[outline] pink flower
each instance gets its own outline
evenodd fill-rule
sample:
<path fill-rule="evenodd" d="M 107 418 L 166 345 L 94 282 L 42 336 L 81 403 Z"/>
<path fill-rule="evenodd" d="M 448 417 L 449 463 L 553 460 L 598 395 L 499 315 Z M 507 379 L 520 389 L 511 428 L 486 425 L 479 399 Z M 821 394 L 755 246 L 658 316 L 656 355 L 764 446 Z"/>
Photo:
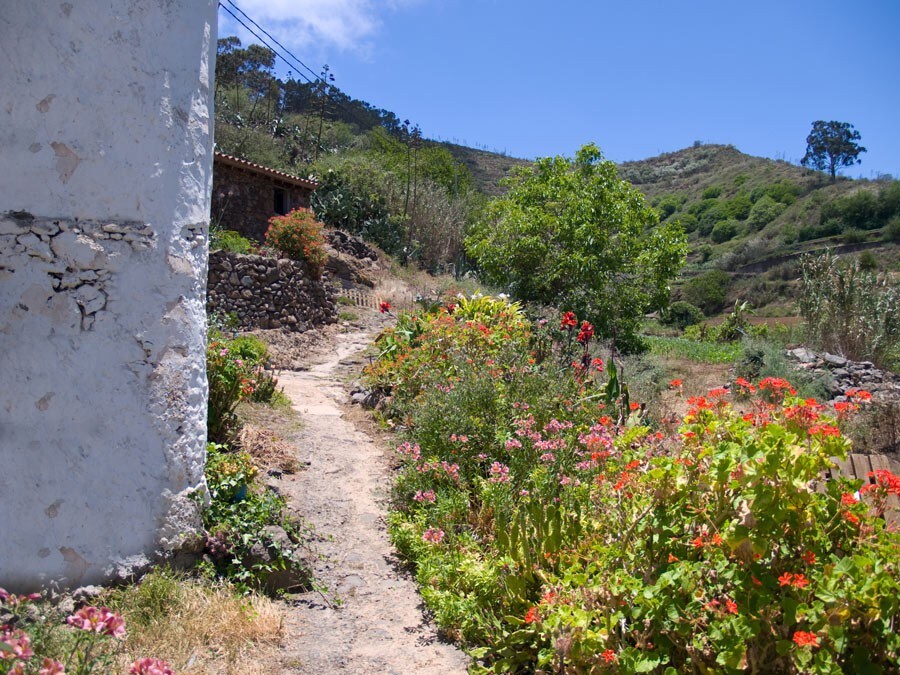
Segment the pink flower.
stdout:
<path fill-rule="evenodd" d="M 432 503 L 436 501 L 436 496 L 434 490 L 429 490 L 427 491 L 417 491 L 413 498 L 416 502 L 427 502 Z"/>
<path fill-rule="evenodd" d="M 65 675 L 65 668 L 63 664 L 57 661 L 48 657 L 43 659 L 42 666 L 38 672 L 38 675 Z"/>
<path fill-rule="evenodd" d="M 438 544 L 441 543 L 445 535 L 444 531 L 440 529 L 434 528 L 429 528 L 423 533 L 422 538 L 425 542 Z"/>
<path fill-rule="evenodd" d="M 120 639 L 126 636 L 124 621 L 118 613 L 112 612 L 108 607 L 100 607 L 89 606 L 83 607 L 67 618 L 67 623 L 72 626 L 83 630 L 111 636 Z"/>
<path fill-rule="evenodd" d="M 132 665 L 129 671 L 129 675 L 175 675 L 175 672 L 168 663 L 160 659 L 147 657 L 136 660 Z"/>
<path fill-rule="evenodd" d="M 515 449 L 518 449 L 522 447 L 522 445 L 520 441 L 516 439 L 510 439 L 505 442 L 505 447 L 508 452 L 510 452 Z"/>
<path fill-rule="evenodd" d="M 35 655 L 30 645 L 30 638 L 23 630 L 15 629 L 5 625 L 0 631 L 0 642 L 4 643 L 9 646 L 9 650 L 4 649 L 0 651 L 0 661 L 9 659 L 18 660 L 27 660 Z"/>
<path fill-rule="evenodd" d="M 490 468 L 491 478 L 488 480 L 493 483 L 506 483 L 510 480 L 508 475 L 509 471 L 509 468 L 499 462 L 494 462 Z"/>

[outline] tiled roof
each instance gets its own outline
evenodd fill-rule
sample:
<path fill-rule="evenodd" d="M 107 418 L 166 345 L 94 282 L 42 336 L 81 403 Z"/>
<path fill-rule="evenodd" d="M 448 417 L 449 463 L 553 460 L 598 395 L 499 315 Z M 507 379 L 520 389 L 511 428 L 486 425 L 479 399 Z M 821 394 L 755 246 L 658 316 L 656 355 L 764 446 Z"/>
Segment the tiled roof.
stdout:
<path fill-rule="evenodd" d="M 242 159 L 216 151 L 214 154 L 214 163 L 219 162 L 223 164 L 260 173 L 293 185 L 306 188 L 314 191 L 320 185 L 315 181 L 298 177 L 288 173 L 274 169 Z"/>

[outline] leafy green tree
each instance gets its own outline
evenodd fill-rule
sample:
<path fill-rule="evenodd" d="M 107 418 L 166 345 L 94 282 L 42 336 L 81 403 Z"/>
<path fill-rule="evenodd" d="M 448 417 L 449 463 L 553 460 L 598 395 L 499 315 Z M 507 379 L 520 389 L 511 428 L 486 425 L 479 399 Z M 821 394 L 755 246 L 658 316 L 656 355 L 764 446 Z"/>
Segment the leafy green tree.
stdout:
<path fill-rule="evenodd" d="M 784 204 L 780 203 L 767 194 L 761 197 L 753 206 L 750 211 L 748 219 L 750 226 L 756 229 L 760 229 L 777 218 L 785 208 Z"/>
<path fill-rule="evenodd" d="M 681 295 L 684 300 L 700 308 L 708 316 L 713 314 L 721 308 L 725 301 L 730 281 L 730 277 L 726 272 L 716 269 L 690 279 L 683 284 L 681 291 Z"/>
<path fill-rule="evenodd" d="M 822 171 L 828 171 L 834 181 L 838 168 L 861 163 L 858 155 L 868 150 L 857 143 L 862 137 L 850 124 L 843 122 L 818 120 L 813 123 L 811 132 L 807 138 L 807 152 L 801 160 L 801 164 Z"/>
<path fill-rule="evenodd" d="M 657 214 L 631 184 L 619 178 L 614 163 L 604 160 L 601 151 L 593 143 L 580 148 L 573 162 L 561 156 L 538 159 L 532 167 L 521 167 L 505 182 L 509 192 L 489 203 L 466 239 L 467 252 L 476 260 L 484 280 L 501 285 L 519 299 L 559 305 L 561 309 L 573 310 L 596 325 L 599 334 L 613 338 L 618 347 L 626 350 L 637 346 L 636 335 L 639 320 L 647 310 L 668 304 L 669 284 L 685 260 L 686 242 L 682 227 L 672 224 L 658 225 Z"/>

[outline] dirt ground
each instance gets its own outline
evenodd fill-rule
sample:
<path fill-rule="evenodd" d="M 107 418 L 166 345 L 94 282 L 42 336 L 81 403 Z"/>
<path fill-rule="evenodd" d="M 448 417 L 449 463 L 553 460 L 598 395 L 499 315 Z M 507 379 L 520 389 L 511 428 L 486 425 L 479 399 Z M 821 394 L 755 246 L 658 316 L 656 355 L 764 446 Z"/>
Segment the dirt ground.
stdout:
<path fill-rule="evenodd" d="M 316 557 L 313 568 L 318 589 L 288 598 L 283 643 L 277 673 L 440 674 L 465 673 L 469 658 L 452 645 L 441 640 L 434 626 L 428 622 L 413 580 L 401 566 L 389 542 L 385 521 L 390 484 L 389 445 L 363 412 L 349 405 L 349 384 L 366 362 L 364 351 L 389 318 L 369 310 L 353 308 L 358 320 L 298 336 L 259 332 L 271 345 L 272 354 L 282 371 L 279 380 L 297 415 L 288 441 L 294 446 L 302 470 L 270 482 L 287 498 L 290 507 L 311 526 Z"/>

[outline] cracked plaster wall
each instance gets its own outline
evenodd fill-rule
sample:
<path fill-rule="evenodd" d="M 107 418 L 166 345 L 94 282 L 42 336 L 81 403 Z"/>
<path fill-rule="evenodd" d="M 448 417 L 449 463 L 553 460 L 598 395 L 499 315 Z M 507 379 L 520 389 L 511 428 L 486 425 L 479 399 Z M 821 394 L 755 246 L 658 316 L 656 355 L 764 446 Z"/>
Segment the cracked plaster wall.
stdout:
<path fill-rule="evenodd" d="M 212 155 L 211 88 L 216 34 L 215 0 L 91 0 L 64 2 L 5 3 L 0 23 L 0 197 L 0 586 L 26 590 L 56 582 L 69 587 L 137 573 L 151 561 L 192 545 L 191 533 L 199 525 L 193 493 L 204 494 L 206 400 L 204 303 Z"/>

